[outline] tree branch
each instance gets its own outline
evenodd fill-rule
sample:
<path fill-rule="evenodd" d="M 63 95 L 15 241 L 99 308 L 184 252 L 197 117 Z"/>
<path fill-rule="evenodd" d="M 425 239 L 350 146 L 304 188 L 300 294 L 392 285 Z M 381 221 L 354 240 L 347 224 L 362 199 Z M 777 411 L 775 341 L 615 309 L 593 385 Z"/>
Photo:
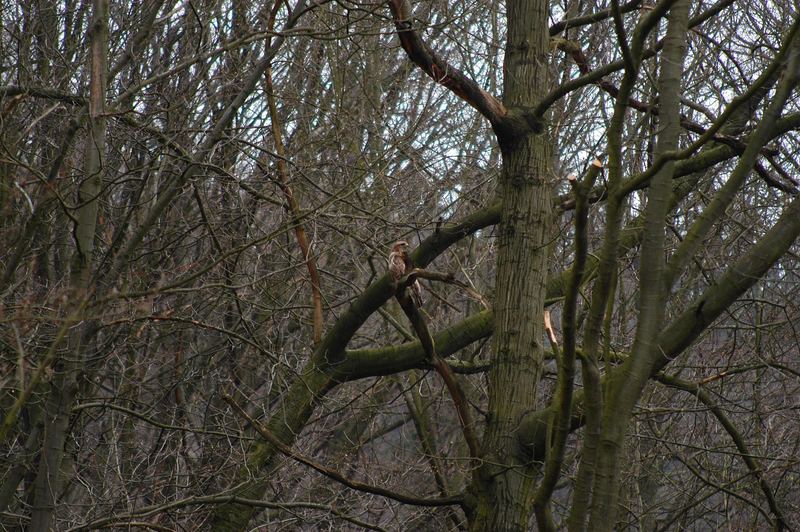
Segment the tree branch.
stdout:
<path fill-rule="evenodd" d="M 673 360 L 677 357 L 735 301 L 761 279 L 766 272 L 785 254 L 800 234 L 800 197 L 795 197 L 769 231 L 725 271 L 715 284 L 709 287 L 685 310 L 662 330 L 655 347 L 661 354 L 652 366 L 651 375 L 655 376 Z M 546 445 L 546 432 L 548 421 L 554 413 L 552 407 L 530 413 L 523 418 L 520 433 L 521 444 L 530 449 L 534 458 L 542 459 Z M 574 399 L 574 409 L 571 421 L 571 431 L 584 425 L 584 395 L 579 390 Z M 621 367 L 615 367 L 607 374 L 605 379 L 626 379 Z"/>
<path fill-rule="evenodd" d="M 588 254 L 588 205 L 587 196 L 603 166 L 597 158 L 590 167 L 583 181 L 579 183 L 574 176 L 569 176 L 568 180 L 577 200 L 575 223 L 575 263 L 568 276 L 562 319 L 562 328 L 564 340 L 564 351 L 559 353 L 558 345 L 549 318 L 549 313 L 545 310 L 545 325 L 558 365 L 558 379 L 552 402 L 555 415 L 550 428 L 547 444 L 548 449 L 543 478 L 534 501 L 536 515 L 541 529 L 553 530 L 547 511 L 549 502 L 559 477 L 571 423 L 577 337 L 577 317 L 579 292 L 583 282 Z"/>
<path fill-rule="evenodd" d="M 462 430 L 470 452 L 470 457 L 474 460 L 478 459 L 479 447 L 473 428 L 473 424 L 465 396 L 454 376 L 452 371 L 444 360 L 437 355 L 434 341 L 427 326 L 425 319 L 409 295 L 405 287 L 401 285 L 396 294 L 396 298 L 412 325 L 420 341 L 428 360 L 443 380 L 450 394 L 457 412 Z"/>
<path fill-rule="evenodd" d="M 384 529 L 349 516 L 332 506 L 318 503 L 301 501 L 297 502 L 278 502 L 245 498 L 231 494 L 236 490 L 207 496 L 193 496 L 162 504 L 146 506 L 122 515 L 114 515 L 96 520 L 68 529 L 67 532 L 76 532 L 87 530 L 106 528 L 111 526 L 130 525 L 131 520 L 159 514 L 171 510 L 194 506 L 221 504 L 237 504 L 259 508 L 283 509 L 296 508 L 309 508 L 327 511 L 342 519 L 364 528 L 374 530 L 384 530 Z"/>
<path fill-rule="evenodd" d="M 498 99 L 487 92 L 462 72 L 437 55 L 421 38 L 414 28 L 410 7 L 406 0 L 388 0 L 389 5 L 401 45 L 411 61 L 436 82 L 444 86 L 487 118 L 493 127 L 501 146 L 512 139 L 518 139 L 532 133 L 539 133 L 542 129 L 541 116 L 532 109 L 515 108 L 510 110 Z"/>
<path fill-rule="evenodd" d="M 454 274 L 450 273 L 443 273 L 430 271 L 419 268 L 414 268 L 405 276 L 398 280 L 398 285 L 404 287 L 408 287 L 418 278 L 441 282 L 456 286 L 467 293 L 472 297 L 483 305 L 485 309 L 491 308 L 490 303 L 478 292 L 466 284 L 454 278 Z"/>
<path fill-rule="evenodd" d="M 313 314 L 313 336 L 315 345 L 319 344 L 322 338 L 324 321 L 320 277 L 315 258 L 312 253 L 308 237 L 301 219 L 302 215 L 299 203 L 296 198 L 289 180 L 289 174 L 282 134 L 281 125 L 276 103 L 272 79 L 272 64 L 265 69 L 265 86 L 274 144 L 277 154 L 277 183 L 286 198 L 287 210 L 293 222 L 296 239 L 308 271 L 311 287 Z M 274 18 L 275 8 L 270 19 L 270 31 Z M 279 1 L 276 6 L 280 5 Z"/>
<path fill-rule="evenodd" d="M 460 98 L 477 110 L 494 125 L 502 123 L 508 112 L 504 105 L 496 98 L 482 89 L 476 82 L 435 54 L 420 37 L 413 25 L 413 20 L 407 0 L 389 0 L 389 5 L 400 42 L 410 60 L 423 70 L 433 80 L 447 88 Z"/>

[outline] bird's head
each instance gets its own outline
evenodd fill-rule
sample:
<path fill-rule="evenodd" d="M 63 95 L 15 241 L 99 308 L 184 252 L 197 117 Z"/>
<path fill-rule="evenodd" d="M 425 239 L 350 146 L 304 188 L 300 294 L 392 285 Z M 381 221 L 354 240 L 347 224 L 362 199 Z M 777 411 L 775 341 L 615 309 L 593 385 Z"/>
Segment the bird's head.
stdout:
<path fill-rule="evenodd" d="M 392 247 L 392 251 L 395 252 L 402 252 L 407 251 L 409 244 L 405 241 L 401 240 L 396 242 L 395 242 Z"/>

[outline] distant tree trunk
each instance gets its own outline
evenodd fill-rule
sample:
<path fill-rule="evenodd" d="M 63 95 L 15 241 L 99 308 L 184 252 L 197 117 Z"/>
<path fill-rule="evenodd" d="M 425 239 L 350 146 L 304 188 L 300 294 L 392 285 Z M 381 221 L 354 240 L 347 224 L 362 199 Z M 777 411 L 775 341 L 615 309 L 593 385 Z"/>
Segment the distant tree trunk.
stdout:
<path fill-rule="evenodd" d="M 92 13 L 90 67 L 89 133 L 85 148 L 85 173 L 78 190 L 76 217 L 73 233 L 76 249 L 73 256 L 70 283 L 70 302 L 68 313 L 80 312 L 81 304 L 89 295 L 98 207 L 103 180 L 106 127 L 105 108 L 108 46 L 108 0 L 94 0 Z M 86 350 L 84 334 L 87 326 L 81 325 L 71 330 L 69 336 L 68 357 L 59 358 L 54 367 L 56 372 L 46 404 L 44 437 L 41 456 L 34 486 L 34 501 L 30 529 L 45 531 L 51 529 L 57 498 L 61 490 L 61 467 L 71 410 L 78 388 L 78 378 Z"/>
<path fill-rule="evenodd" d="M 520 454 L 516 432 L 524 412 L 534 409 L 538 384 L 542 368 L 544 331 L 543 316 L 547 276 L 548 243 L 551 237 L 552 203 L 551 147 L 545 134 L 514 138 L 499 138 L 504 161 L 499 191 L 502 207 L 494 305 L 495 313 L 494 358 L 489 377 L 489 404 L 488 421 L 482 449 L 483 464 L 474 475 L 472 489 L 475 499 L 475 506 L 470 525 L 472 530 L 501 531 L 526 530 L 535 489 L 533 469 L 528 459 Z M 522 107 L 533 107 L 546 93 L 548 86 L 548 2 L 541 0 L 507 2 L 508 34 L 504 67 L 505 71 L 504 104 L 511 112 Z"/>

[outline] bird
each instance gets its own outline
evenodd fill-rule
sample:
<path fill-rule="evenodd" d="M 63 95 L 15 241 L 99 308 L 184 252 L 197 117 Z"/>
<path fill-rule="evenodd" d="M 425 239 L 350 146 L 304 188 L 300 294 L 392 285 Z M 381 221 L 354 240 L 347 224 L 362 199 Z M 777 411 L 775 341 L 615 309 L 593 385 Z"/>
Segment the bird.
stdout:
<path fill-rule="evenodd" d="M 414 267 L 407 251 L 409 244 L 405 241 L 401 240 L 393 243 L 388 260 L 388 270 L 395 282 L 396 282 L 409 273 Z M 412 297 L 418 308 L 423 304 L 422 294 L 422 289 L 419 280 L 415 279 L 411 286 Z"/>

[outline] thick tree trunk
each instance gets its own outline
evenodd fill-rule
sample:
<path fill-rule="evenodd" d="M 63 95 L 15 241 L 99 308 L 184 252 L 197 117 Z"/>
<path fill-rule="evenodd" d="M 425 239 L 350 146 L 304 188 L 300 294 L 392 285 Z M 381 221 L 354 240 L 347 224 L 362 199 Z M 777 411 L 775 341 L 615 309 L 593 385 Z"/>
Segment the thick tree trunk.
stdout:
<path fill-rule="evenodd" d="M 535 407 L 536 393 L 543 360 L 543 312 L 546 290 L 548 245 L 551 235 L 551 148 L 544 135 L 523 138 L 500 138 L 503 157 L 503 171 L 499 188 L 502 205 L 494 307 L 495 311 L 494 357 L 489 379 L 489 418 L 482 448 L 482 464 L 473 477 L 472 490 L 475 506 L 470 518 L 471 530 L 497 531 L 526 530 L 535 488 L 532 465 L 520 454 L 516 432 L 522 415 Z M 508 2 L 508 41 L 506 46 L 504 103 L 509 110 L 536 105 L 548 87 L 548 51 L 547 2 L 540 0 Z"/>

